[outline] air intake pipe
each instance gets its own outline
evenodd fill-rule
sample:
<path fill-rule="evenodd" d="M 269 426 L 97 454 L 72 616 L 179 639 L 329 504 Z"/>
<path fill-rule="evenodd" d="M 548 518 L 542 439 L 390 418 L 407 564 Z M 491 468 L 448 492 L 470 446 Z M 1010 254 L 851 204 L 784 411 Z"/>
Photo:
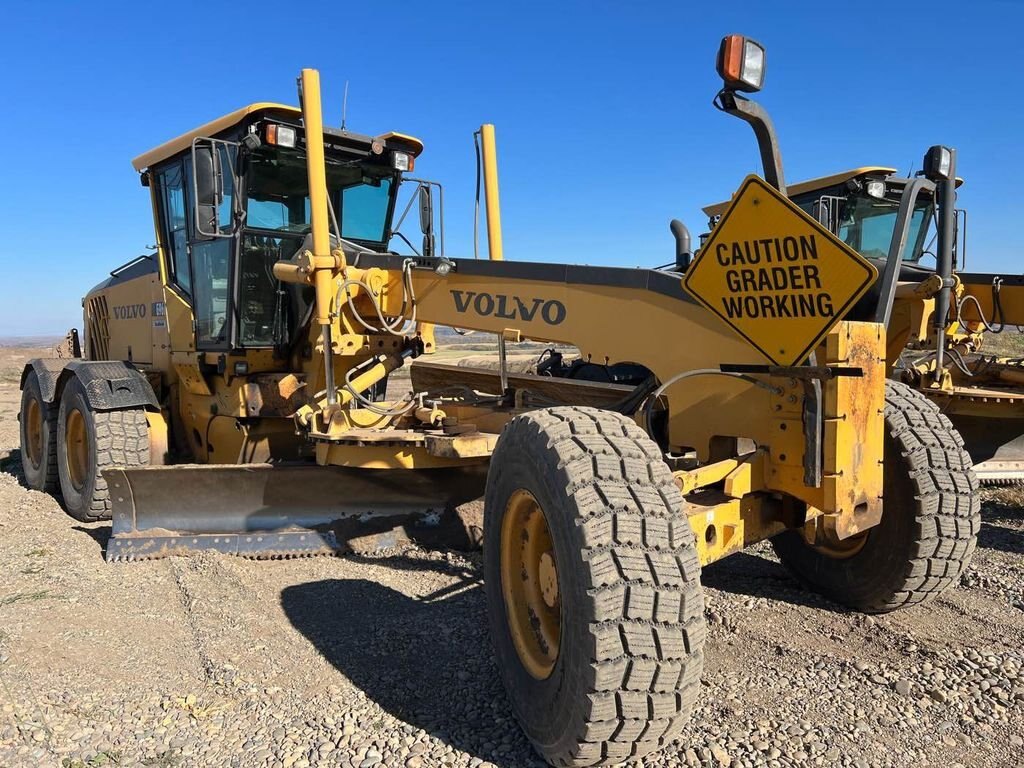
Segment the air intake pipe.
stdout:
<path fill-rule="evenodd" d="M 675 261 L 676 271 L 681 272 L 685 272 L 689 265 L 692 259 L 691 238 L 688 228 L 678 219 L 672 219 L 670 223 L 670 230 L 675 240 Z"/>

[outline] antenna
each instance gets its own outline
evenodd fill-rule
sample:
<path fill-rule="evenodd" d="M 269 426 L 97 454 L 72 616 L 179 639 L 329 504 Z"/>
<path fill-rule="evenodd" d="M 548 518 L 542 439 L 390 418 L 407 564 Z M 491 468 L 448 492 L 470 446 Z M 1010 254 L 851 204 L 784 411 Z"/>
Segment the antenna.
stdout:
<path fill-rule="evenodd" d="M 347 79 L 345 82 L 343 98 L 343 106 L 341 128 L 343 132 L 346 128 L 347 107 L 349 83 Z"/>

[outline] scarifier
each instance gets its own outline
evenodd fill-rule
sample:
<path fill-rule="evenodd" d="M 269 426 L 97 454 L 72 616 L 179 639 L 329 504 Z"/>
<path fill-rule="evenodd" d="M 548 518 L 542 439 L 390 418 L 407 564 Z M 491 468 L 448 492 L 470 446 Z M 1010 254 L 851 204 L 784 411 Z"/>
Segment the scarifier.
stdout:
<path fill-rule="evenodd" d="M 493 645 L 513 710 L 537 750 L 555 766 L 609 765 L 649 753 L 678 737 L 699 690 L 705 633 L 700 567 L 770 537 L 785 565 L 821 592 L 856 609 L 877 613 L 920 603 L 955 584 L 974 550 L 979 521 L 977 481 L 959 435 L 934 404 L 904 384 L 887 380 L 886 318 L 896 297 L 892 259 L 877 268 L 788 199 L 776 135 L 764 109 L 742 94 L 761 90 L 766 56 L 756 41 L 732 34 L 720 46 L 718 108 L 752 125 L 765 176 L 749 176 L 696 255 L 685 227 L 675 220 L 676 258 L 666 269 L 628 269 L 502 260 L 493 127 L 481 129 L 490 259 L 456 259 L 444 253 L 440 185 L 411 177 L 421 142 L 399 132 L 373 137 L 322 126 L 318 73 L 302 71 L 299 108 L 254 103 L 157 148 L 133 161 L 151 195 L 158 249 L 116 270 L 85 297 L 84 355 L 30 362 L 23 374 L 22 445 L 27 484 L 61 494 L 68 513 L 84 521 L 113 517 L 108 559 L 142 559 L 206 549 L 262 557 L 330 552 L 371 531 L 439 524 L 456 504 L 484 495 L 484 575 Z M 409 395 L 387 396 L 389 375 L 436 350 L 435 325 L 497 334 L 497 372 L 415 362 Z M 546 354 L 536 375 L 508 373 L 505 347 L 524 340 L 577 346 L 579 359 Z M 423 245 L 407 256 L 389 250 L 401 224 L 400 190 L 419 208 Z M 741 316 L 727 307 L 736 296 L 754 308 Z"/>

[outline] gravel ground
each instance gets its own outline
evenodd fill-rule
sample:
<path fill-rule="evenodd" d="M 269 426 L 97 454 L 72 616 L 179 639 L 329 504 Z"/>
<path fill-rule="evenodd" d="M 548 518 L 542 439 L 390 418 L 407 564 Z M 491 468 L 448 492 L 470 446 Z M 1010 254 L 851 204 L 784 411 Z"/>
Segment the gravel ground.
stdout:
<path fill-rule="evenodd" d="M 488 766 L 516 768 L 540 765 L 512 719 L 489 651 L 479 557 L 412 549 L 359 556 L 256 563 L 213 555 L 107 566 L 100 555 L 109 527 L 74 522 L 46 495 L 28 491 L 20 483 L 17 431 L 18 386 L 13 372 L 33 350 L 0 350 L 0 457 L 0 553 L 7 564 L 0 573 L 0 766 L 399 766 Z M 979 551 L 961 586 L 927 606 L 874 618 L 846 612 L 799 587 L 763 545 L 705 569 L 710 633 L 702 695 L 690 727 L 678 744 L 642 762 L 651 766 L 1024 766 L 1024 511 L 1017 508 L 1021 494 L 1003 493 L 986 503 Z"/>

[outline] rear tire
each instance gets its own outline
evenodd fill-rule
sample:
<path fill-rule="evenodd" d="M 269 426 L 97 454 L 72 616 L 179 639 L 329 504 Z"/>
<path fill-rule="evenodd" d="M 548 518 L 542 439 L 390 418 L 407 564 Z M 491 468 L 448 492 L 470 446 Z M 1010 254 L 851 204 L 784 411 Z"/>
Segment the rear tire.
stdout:
<path fill-rule="evenodd" d="M 513 712 L 538 752 L 554 766 L 611 765 L 647 754 L 676 738 L 686 723 L 700 686 L 705 631 L 699 561 L 683 501 L 657 445 L 633 422 L 618 414 L 585 407 L 560 407 L 521 414 L 507 425 L 492 457 L 488 476 L 484 524 L 484 569 L 492 642 Z"/>
<path fill-rule="evenodd" d="M 790 530 L 771 540 L 782 563 L 810 587 L 834 601 L 868 613 L 882 613 L 922 603 L 958 583 L 975 550 L 980 523 L 979 484 L 961 438 L 945 415 L 926 397 L 901 383 L 886 381 L 883 510 L 881 522 L 867 531 L 859 549 L 842 558 L 806 543 L 801 531 Z"/>
<path fill-rule="evenodd" d="M 20 428 L 20 456 L 26 484 L 30 489 L 51 493 L 57 492 L 59 488 L 57 465 L 57 409 L 43 400 L 36 370 L 31 370 L 26 377 L 22 391 L 21 407 L 19 416 Z"/>
<path fill-rule="evenodd" d="M 72 378 L 65 387 L 61 400 L 57 430 L 57 466 L 65 510 L 73 517 L 86 523 L 111 518 L 111 506 L 107 484 L 100 471 L 113 466 L 130 467 L 147 465 L 150 460 L 148 426 L 144 409 L 137 408 L 109 411 L 93 411 L 78 378 Z"/>

